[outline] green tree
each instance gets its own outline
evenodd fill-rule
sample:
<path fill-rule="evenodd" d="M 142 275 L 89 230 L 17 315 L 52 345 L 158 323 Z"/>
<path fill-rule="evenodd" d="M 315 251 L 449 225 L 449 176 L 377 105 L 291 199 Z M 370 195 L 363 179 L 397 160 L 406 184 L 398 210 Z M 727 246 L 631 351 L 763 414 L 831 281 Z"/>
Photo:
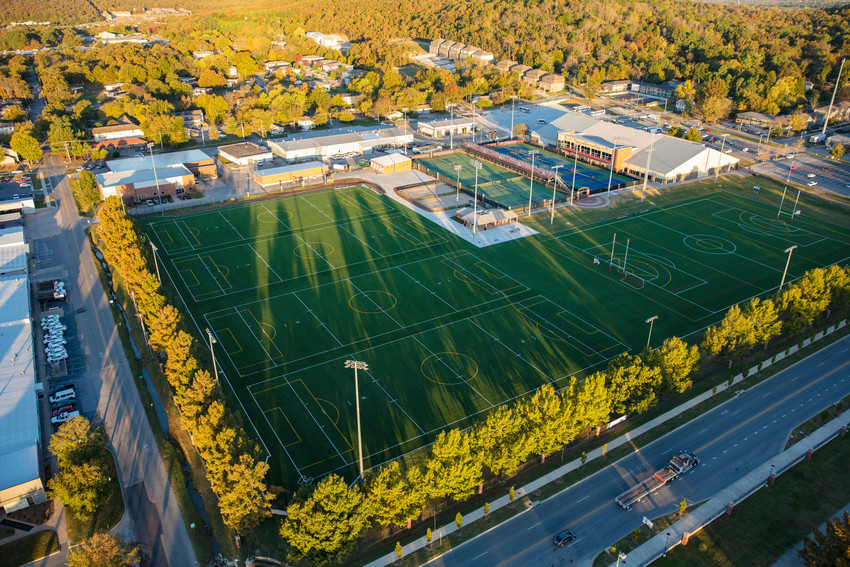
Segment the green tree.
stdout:
<path fill-rule="evenodd" d="M 834 145 L 830 149 L 830 153 L 834 158 L 839 159 L 844 156 L 845 152 L 844 144 L 839 143 Z"/>
<path fill-rule="evenodd" d="M 831 310 L 843 308 L 850 305 L 850 266 L 843 266 L 833 265 L 825 269 L 824 279 L 827 286 L 830 299 L 828 308 Z"/>
<path fill-rule="evenodd" d="M 157 311 L 147 320 L 148 340 L 151 347 L 157 351 L 164 352 L 176 335 L 178 327 L 181 322 L 181 314 L 177 309 L 170 305 L 166 305 Z"/>
<path fill-rule="evenodd" d="M 679 516 L 684 516 L 685 512 L 687 508 L 687 503 L 686 499 L 683 499 L 679 504 Z"/>
<path fill-rule="evenodd" d="M 297 557 L 306 559 L 315 564 L 337 563 L 347 555 L 353 544 L 369 527 L 370 510 L 361 489 L 356 485 L 349 489 L 341 477 L 334 475 L 330 475 L 319 482 L 312 494 L 303 499 L 300 494 L 288 508 L 288 515 L 281 528 L 280 534 L 293 548 Z"/>
<path fill-rule="evenodd" d="M 567 438 L 573 438 L 589 429 L 607 421 L 611 412 L 611 397 L 606 385 L 606 375 L 598 372 L 584 378 L 581 382 L 575 376 L 571 381 L 569 389 L 566 394 L 569 398 L 569 406 L 572 410 L 571 434 Z"/>
<path fill-rule="evenodd" d="M 211 69 L 206 69 L 199 74 L 198 81 L 198 86 L 206 88 L 217 88 L 226 86 L 226 78 L 215 70 Z"/>
<path fill-rule="evenodd" d="M 573 428 L 572 415 L 573 411 L 572 400 L 565 398 L 555 391 L 551 384 L 546 384 L 536 391 L 531 397 L 520 402 L 517 408 L 517 412 L 521 417 L 526 429 L 525 433 L 528 445 L 528 451 L 541 455 L 542 460 L 553 451 L 572 440 Z"/>
<path fill-rule="evenodd" d="M 755 342 L 764 343 L 766 348 L 770 340 L 780 334 L 782 326 L 775 308 L 775 304 L 771 299 L 762 300 L 756 297 L 746 303 L 742 312 L 744 317 L 748 319 L 753 330 L 753 338 Z"/>
<path fill-rule="evenodd" d="M 684 392 L 690 385 L 692 375 L 699 365 L 699 351 L 696 345 L 690 346 L 677 337 L 670 337 L 664 341 L 662 346 L 650 354 L 651 362 L 660 368 L 662 381 L 660 390 L 667 394 L 672 395 Z"/>
<path fill-rule="evenodd" d="M 482 482 L 481 462 L 474 450 L 475 444 L 471 430 L 463 432 L 457 429 L 452 429 L 448 433 L 444 431 L 439 434 L 432 447 L 431 452 L 426 461 L 425 483 L 427 494 L 433 498 L 450 497 L 457 501 L 463 501 L 472 494 L 475 487 Z"/>
<path fill-rule="evenodd" d="M 26 132 L 17 131 L 12 134 L 10 144 L 11 149 L 18 153 L 22 158 L 27 160 L 30 164 L 40 161 L 44 157 L 38 140 Z"/>
<path fill-rule="evenodd" d="M 462 515 L 459 511 L 456 515 L 455 520 L 456 526 L 457 524 L 458 529 L 461 529 L 463 524 L 463 517 Z"/>
<path fill-rule="evenodd" d="M 699 142 L 701 139 L 701 134 L 697 128 L 693 126 L 685 135 L 685 139 L 695 142 Z"/>
<path fill-rule="evenodd" d="M 77 545 L 72 547 L 67 562 L 67 567 L 133 567 L 139 563 L 138 549 L 134 546 L 126 544 L 110 534 L 97 534 Z"/>
<path fill-rule="evenodd" d="M 744 316 L 739 306 L 735 305 L 730 308 L 722 321 L 717 325 L 707 328 L 702 347 L 709 354 L 716 357 L 732 357 L 735 353 L 753 348 L 757 341 L 754 329 L 748 318 Z"/>
<path fill-rule="evenodd" d="M 401 559 L 403 555 L 403 548 L 399 541 L 397 541 L 396 544 L 395 548 L 395 552 L 398 558 Z"/>
<path fill-rule="evenodd" d="M 623 354 L 612 361 L 606 373 L 608 390 L 611 394 L 612 400 L 612 408 L 615 414 L 622 414 L 641 413 L 651 407 L 656 402 L 656 394 L 661 382 L 661 372 L 658 367 L 648 365 L 639 357 Z"/>
<path fill-rule="evenodd" d="M 84 137 L 82 130 L 74 126 L 69 117 L 64 116 L 60 118 L 54 118 L 51 123 L 48 132 L 48 140 L 50 144 L 52 152 L 63 156 L 67 156 L 79 158 L 86 156 L 90 153 L 91 149 L 89 145 L 83 141 Z"/>
<path fill-rule="evenodd" d="M 59 473 L 48 482 L 48 491 L 51 498 L 56 498 L 73 511 L 75 515 L 83 519 L 87 519 L 104 504 L 104 498 L 108 484 L 108 479 L 105 465 L 97 459 L 61 468 Z"/>
<path fill-rule="evenodd" d="M 373 511 L 375 520 L 381 525 L 386 527 L 392 525 L 403 526 L 410 520 L 418 518 L 424 506 L 426 496 L 423 491 L 422 474 L 418 467 L 412 467 L 406 473 L 402 471 L 398 461 L 392 461 L 386 465 L 380 468 L 377 474 L 371 474 L 366 478 L 365 490 Z"/>
<path fill-rule="evenodd" d="M 238 533 L 243 534 L 253 529 L 265 518 L 270 516 L 270 506 L 275 497 L 268 492 L 265 482 L 265 476 L 268 470 L 268 465 L 247 454 L 242 454 L 237 461 L 230 466 L 227 472 L 227 489 L 219 495 L 219 507 L 225 524 L 231 529 Z"/>
<path fill-rule="evenodd" d="M 476 438 L 479 446 L 478 450 L 483 464 L 489 468 L 492 473 L 500 476 L 505 473 L 510 473 L 517 469 L 529 452 L 524 431 L 524 422 L 516 412 L 506 405 L 501 405 L 495 409 L 477 429 Z"/>
<path fill-rule="evenodd" d="M 96 183 L 94 175 L 89 171 L 85 170 L 80 173 L 79 178 L 72 183 L 73 191 L 74 195 L 81 210 L 90 210 L 97 206 L 101 199 L 100 191 Z"/>
<path fill-rule="evenodd" d="M 63 423 L 53 435 L 50 442 L 50 453 L 57 457 L 60 468 L 88 461 L 99 457 L 106 445 L 107 437 L 104 425 L 93 427 L 90 421 L 82 416 L 77 416 Z"/>
<path fill-rule="evenodd" d="M 837 517 L 827 521 L 824 532 L 821 532 L 819 528 L 815 527 L 811 538 L 807 536 L 804 539 L 804 548 L 798 551 L 798 555 L 804 562 L 807 567 L 847 567 L 850 563 L 850 512 L 845 510 L 841 518 Z"/>
<path fill-rule="evenodd" d="M 829 307 L 831 299 L 829 287 L 826 278 L 827 273 L 824 269 L 816 268 L 807 272 L 798 280 L 790 284 L 780 292 L 776 302 L 784 327 L 791 331 L 796 332 L 813 323 L 815 318 L 822 313 Z"/>

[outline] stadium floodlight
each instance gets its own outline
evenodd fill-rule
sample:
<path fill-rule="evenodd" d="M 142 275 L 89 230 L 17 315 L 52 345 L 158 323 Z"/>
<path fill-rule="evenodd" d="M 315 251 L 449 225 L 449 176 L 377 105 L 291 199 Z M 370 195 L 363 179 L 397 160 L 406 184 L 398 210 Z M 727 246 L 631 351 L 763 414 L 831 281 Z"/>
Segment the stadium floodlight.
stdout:
<path fill-rule="evenodd" d="M 460 171 L 463 169 L 461 164 L 457 164 L 453 166 L 457 174 L 456 198 L 456 205 L 459 200 L 459 192 L 460 184 L 459 179 Z"/>
<path fill-rule="evenodd" d="M 220 400 L 221 398 L 221 386 L 219 382 L 216 360 L 215 354 L 213 346 L 218 341 L 214 338 L 210 328 L 205 329 L 209 339 L 209 344 L 212 357 L 214 372 L 214 377 L 217 384 L 219 387 Z"/>
<path fill-rule="evenodd" d="M 615 136 L 614 141 L 614 146 L 612 151 L 610 168 L 608 185 L 606 197 L 610 198 L 610 194 L 612 182 L 613 171 L 618 139 L 619 139 L 619 136 Z"/>
<path fill-rule="evenodd" d="M 473 225 L 473 235 L 475 235 L 477 231 L 477 226 L 478 222 L 477 215 L 478 215 L 477 210 L 478 183 L 478 173 L 482 166 L 481 162 L 477 160 L 471 160 L 471 164 L 475 171 L 475 191 L 474 202 Z"/>
<path fill-rule="evenodd" d="M 152 141 L 147 144 L 150 152 L 153 171 L 155 179 L 157 198 L 159 202 L 157 203 L 160 205 L 161 215 L 164 216 L 164 209 L 162 206 L 162 201 L 159 183 L 155 165 L 155 162 L 152 149 L 155 145 Z"/>
<path fill-rule="evenodd" d="M 509 134 L 510 139 L 514 139 L 514 109 L 515 101 L 517 97 L 516 95 L 511 95 L 510 97 L 512 102 L 511 119 L 511 130 Z"/>
<path fill-rule="evenodd" d="M 531 215 L 532 207 L 533 184 L 534 168 L 535 151 L 531 149 L 531 168 L 529 196 L 528 212 L 529 216 Z"/>
<path fill-rule="evenodd" d="M 355 385 L 356 411 L 358 444 L 358 454 L 360 478 L 363 479 L 364 472 L 362 446 L 360 415 L 360 403 L 358 379 L 357 371 L 360 370 L 368 371 L 368 364 L 365 362 L 353 360 L 345 360 L 345 368 L 354 368 Z"/>
<path fill-rule="evenodd" d="M 649 348 L 650 344 L 653 325 L 654 321 L 659 317 L 656 315 L 645 320 L 647 321 L 644 321 L 650 325 L 647 343 L 647 348 Z"/>
<path fill-rule="evenodd" d="M 556 190 L 558 179 L 558 170 L 562 165 L 560 164 L 553 167 L 554 172 L 553 183 L 553 196 L 551 206 L 550 226 L 554 220 L 554 215 L 556 194 Z"/>
<path fill-rule="evenodd" d="M 778 291 L 781 291 L 785 281 L 787 272 L 790 264 L 791 255 L 793 251 L 798 245 L 794 245 L 784 250 L 784 252 L 788 254 L 785 269 L 784 269 L 780 285 Z"/>
<path fill-rule="evenodd" d="M 722 134 L 722 141 L 720 153 L 718 155 L 718 164 L 717 168 L 715 172 L 715 177 L 714 182 L 716 185 L 717 181 L 718 175 L 721 165 L 722 156 L 724 155 L 725 140 L 728 134 L 726 133 Z"/>
<path fill-rule="evenodd" d="M 160 287 L 162 285 L 162 281 L 160 275 L 156 253 L 158 250 L 148 235 L 148 240 L 151 247 L 156 269 L 157 279 L 160 283 Z"/>
<path fill-rule="evenodd" d="M 650 168 L 651 158 L 654 147 L 654 142 L 656 137 L 654 130 L 652 133 L 652 138 L 650 148 L 647 157 L 646 167 L 643 186 L 641 197 L 641 202 L 644 202 L 648 182 L 649 168 Z"/>

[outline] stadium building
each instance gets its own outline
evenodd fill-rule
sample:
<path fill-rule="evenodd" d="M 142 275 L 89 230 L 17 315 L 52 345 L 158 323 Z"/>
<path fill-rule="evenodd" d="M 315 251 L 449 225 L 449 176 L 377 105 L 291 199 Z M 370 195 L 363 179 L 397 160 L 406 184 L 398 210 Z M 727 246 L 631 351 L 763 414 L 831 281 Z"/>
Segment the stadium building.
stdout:
<path fill-rule="evenodd" d="M 299 163 L 256 171 L 254 175 L 257 183 L 264 187 L 287 184 L 294 182 L 301 182 L 310 179 L 320 178 L 329 172 L 329 167 L 320 161 L 313 161 L 309 162 Z"/>
<path fill-rule="evenodd" d="M 452 135 L 459 135 L 473 133 L 474 125 L 474 119 L 459 118 L 457 119 L 452 119 L 427 122 L 419 122 L 418 127 L 419 133 L 434 138 L 443 138 Z"/>
<path fill-rule="evenodd" d="M 397 147 L 411 143 L 414 137 L 413 132 L 409 129 L 390 126 L 384 126 L 379 128 L 353 127 L 336 134 L 329 134 L 322 132 L 314 132 L 288 137 L 284 140 L 278 141 L 270 141 L 269 146 L 272 152 L 290 162 L 307 161 L 329 158 L 346 154 L 357 155 L 368 153 L 375 150 Z"/>
<path fill-rule="evenodd" d="M 609 168 L 613 159 L 615 172 L 624 172 L 637 177 L 643 177 L 648 167 L 650 180 L 661 183 L 687 180 L 730 170 L 738 165 L 738 159 L 698 143 L 594 119 L 584 114 L 568 111 L 562 116 L 546 125 L 532 131 L 530 135 L 532 141 L 540 145 L 556 149 L 568 157 L 577 156 L 579 160 L 600 167 Z"/>

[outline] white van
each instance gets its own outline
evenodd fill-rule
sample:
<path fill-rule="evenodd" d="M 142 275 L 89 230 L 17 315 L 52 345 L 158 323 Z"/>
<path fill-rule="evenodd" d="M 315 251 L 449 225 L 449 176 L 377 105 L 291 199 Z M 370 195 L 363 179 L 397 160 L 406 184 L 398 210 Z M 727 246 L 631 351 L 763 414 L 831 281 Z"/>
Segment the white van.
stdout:
<path fill-rule="evenodd" d="M 50 403 L 60 402 L 75 399 L 76 395 L 74 388 L 67 388 L 65 389 L 59 390 L 52 395 L 49 399 Z"/>

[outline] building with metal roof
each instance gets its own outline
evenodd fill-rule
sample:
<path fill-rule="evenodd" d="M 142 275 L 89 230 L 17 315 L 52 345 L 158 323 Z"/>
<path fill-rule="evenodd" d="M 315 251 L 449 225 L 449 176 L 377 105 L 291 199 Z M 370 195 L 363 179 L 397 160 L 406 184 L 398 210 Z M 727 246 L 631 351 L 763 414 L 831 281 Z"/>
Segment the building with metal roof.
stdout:
<path fill-rule="evenodd" d="M 35 504 L 47 501 L 41 475 L 40 461 L 41 451 L 36 377 L 34 361 L 28 278 L 24 275 L 0 277 L 0 506 L 9 512 Z"/>
<path fill-rule="evenodd" d="M 384 126 L 379 128 L 357 127 L 346 128 L 338 133 L 332 134 L 321 132 L 306 133 L 288 137 L 282 140 L 269 142 L 269 147 L 273 153 L 289 161 L 297 161 L 312 160 L 348 154 L 358 155 L 370 152 L 376 149 L 396 147 L 413 142 L 413 130 L 391 126 Z"/>

